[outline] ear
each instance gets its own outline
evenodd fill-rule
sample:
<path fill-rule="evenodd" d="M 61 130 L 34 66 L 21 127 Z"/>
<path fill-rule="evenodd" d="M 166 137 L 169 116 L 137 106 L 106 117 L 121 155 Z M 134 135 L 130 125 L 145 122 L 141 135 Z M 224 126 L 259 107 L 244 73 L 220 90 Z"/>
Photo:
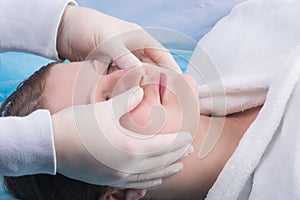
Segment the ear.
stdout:
<path fill-rule="evenodd" d="M 115 190 L 110 194 L 108 199 L 111 200 L 138 200 L 145 196 L 147 191 L 147 190 L 132 189 L 128 189 L 120 190 L 122 189 L 118 189 L 116 190 Z"/>
<path fill-rule="evenodd" d="M 126 200 L 138 200 L 145 196 L 147 192 L 147 190 L 143 189 L 145 190 L 132 189 L 128 189 L 126 192 Z"/>

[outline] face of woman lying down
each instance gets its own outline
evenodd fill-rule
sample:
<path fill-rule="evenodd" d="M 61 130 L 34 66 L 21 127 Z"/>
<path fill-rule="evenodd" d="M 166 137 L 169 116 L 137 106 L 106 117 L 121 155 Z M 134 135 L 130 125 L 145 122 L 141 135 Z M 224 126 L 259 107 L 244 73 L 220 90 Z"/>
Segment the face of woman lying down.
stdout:
<path fill-rule="evenodd" d="M 191 76 L 176 73 L 158 66 L 145 64 L 141 67 L 136 67 L 125 69 L 121 69 L 117 66 L 113 64 L 107 69 L 107 63 L 95 60 L 91 61 L 58 64 L 52 67 L 50 73 L 47 78 L 44 94 L 49 109 L 51 113 L 55 113 L 66 107 L 73 105 L 94 103 L 107 100 L 135 86 L 140 86 L 144 91 L 144 96 L 140 104 L 133 110 L 121 118 L 121 125 L 130 130 L 145 134 L 152 134 L 156 132 L 164 133 L 177 131 L 180 127 L 181 121 L 182 103 L 187 104 L 191 99 L 183 99 L 177 98 L 184 92 L 191 91 L 193 98 L 197 99 L 197 86 L 195 81 Z"/>

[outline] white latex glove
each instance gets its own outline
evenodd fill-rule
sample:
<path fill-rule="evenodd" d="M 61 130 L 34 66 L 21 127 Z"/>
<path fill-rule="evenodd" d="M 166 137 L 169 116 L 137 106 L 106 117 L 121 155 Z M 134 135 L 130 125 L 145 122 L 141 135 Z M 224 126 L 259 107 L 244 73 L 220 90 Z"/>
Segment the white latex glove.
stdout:
<path fill-rule="evenodd" d="M 75 6 L 67 6 L 62 18 L 58 31 L 57 42 L 57 48 L 59 55 L 72 61 L 85 60 L 92 51 L 96 54 L 100 54 L 108 56 L 110 58 L 121 68 L 141 65 L 140 61 L 149 60 L 158 65 L 166 67 L 176 71 L 180 73 L 181 71 L 179 67 L 169 52 L 157 41 L 138 25 L 131 23 L 112 17 L 91 9 Z"/>
<path fill-rule="evenodd" d="M 80 105 L 67 108 L 53 115 L 52 117 L 54 132 L 54 136 L 57 159 L 58 172 L 71 178 L 94 184 L 114 186 L 125 188 L 135 188 L 139 189 L 152 187 L 158 185 L 162 182 L 162 178 L 172 175 L 182 169 L 182 163 L 171 164 L 184 156 L 192 152 L 192 147 L 189 143 L 192 138 L 191 134 L 184 132 L 171 134 L 157 135 L 153 137 L 145 139 L 145 136 L 126 131 L 119 125 L 119 118 L 124 114 L 136 107 L 143 97 L 143 90 L 139 87 L 135 87 L 107 101 L 88 105 Z"/>

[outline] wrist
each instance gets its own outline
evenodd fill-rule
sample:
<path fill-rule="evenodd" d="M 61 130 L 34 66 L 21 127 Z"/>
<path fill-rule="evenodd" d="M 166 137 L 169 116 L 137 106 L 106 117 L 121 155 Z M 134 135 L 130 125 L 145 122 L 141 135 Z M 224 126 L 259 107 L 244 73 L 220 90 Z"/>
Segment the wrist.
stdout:
<path fill-rule="evenodd" d="M 62 60 L 64 60 L 68 57 L 66 53 L 67 50 L 69 45 L 68 41 L 69 39 L 66 33 L 67 27 L 67 26 L 70 22 L 69 23 L 70 17 L 70 13 L 72 9 L 73 5 L 67 5 L 62 15 L 59 25 L 57 33 L 56 44 L 56 46 L 59 58 Z"/>
<path fill-rule="evenodd" d="M 63 138 L 63 136 L 61 132 L 58 130 L 61 130 L 60 124 L 60 120 L 58 116 L 55 114 L 51 116 L 52 120 L 53 136 L 54 143 L 56 156 L 56 167 L 58 172 L 61 166 L 62 154 L 62 147 L 61 142 Z"/>

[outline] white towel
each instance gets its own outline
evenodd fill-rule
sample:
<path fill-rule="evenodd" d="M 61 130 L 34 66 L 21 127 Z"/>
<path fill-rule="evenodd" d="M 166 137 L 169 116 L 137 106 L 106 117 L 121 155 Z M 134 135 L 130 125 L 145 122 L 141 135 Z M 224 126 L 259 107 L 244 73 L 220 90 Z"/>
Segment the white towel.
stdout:
<path fill-rule="evenodd" d="M 198 78 L 200 95 L 200 108 L 202 114 L 223 115 L 241 111 L 253 107 L 263 104 L 271 81 L 275 78 L 274 74 L 282 65 L 285 58 L 288 55 L 296 48 L 300 41 L 300 23 L 298 22 L 300 18 L 300 1 L 296 0 L 248 0 L 237 5 L 228 16 L 219 21 L 213 29 L 200 40 L 191 58 L 187 72 Z"/>
<path fill-rule="evenodd" d="M 261 200 L 269 199 L 276 200 L 289 199 L 293 200 L 300 199 L 300 111 L 300 48 L 298 48 L 288 56 L 282 69 L 271 84 L 265 103 L 256 119 L 249 128 L 241 140 L 236 150 L 225 166 L 214 185 L 210 190 L 207 196 L 206 200 L 233 200 L 238 199 L 242 200 L 246 199 Z"/>
<path fill-rule="evenodd" d="M 191 59 L 191 64 L 198 67 L 190 68 L 193 74 L 199 74 L 201 111 L 209 114 L 222 115 L 239 111 L 256 106 L 259 102 L 264 105 L 256 119 L 249 128 L 241 140 L 236 150 L 223 169 L 207 196 L 208 200 L 219 200 L 251 199 L 256 200 L 275 199 L 300 199 L 300 85 L 299 81 L 300 73 L 300 24 L 297 20 L 300 16 L 300 0 L 249 0 L 235 7 L 230 15 L 219 22 L 210 33 L 201 40 Z M 258 96 L 254 95 L 258 90 Z M 254 100 L 247 101 L 247 98 Z"/>
<path fill-rule="evenodd" d="M 221 20 L 199 43 L 191 59 L 189 70 L 194 76 L 198 76 L 200 96 L 200 109 L 203 114 L 223 115 L 244 110 L 260 104 L 264 104 L 257 118 L 251 125 L 241 140 L 236 150 L 223 169 L 207 196 L 206 200 L 226 200 L 245 199 L 262 200 L 300 199 L 300 87 L 300 24 L 298 20 L 300 16 L 300 0 L 248 0 L 236 6 L 231 14 Z"/>

